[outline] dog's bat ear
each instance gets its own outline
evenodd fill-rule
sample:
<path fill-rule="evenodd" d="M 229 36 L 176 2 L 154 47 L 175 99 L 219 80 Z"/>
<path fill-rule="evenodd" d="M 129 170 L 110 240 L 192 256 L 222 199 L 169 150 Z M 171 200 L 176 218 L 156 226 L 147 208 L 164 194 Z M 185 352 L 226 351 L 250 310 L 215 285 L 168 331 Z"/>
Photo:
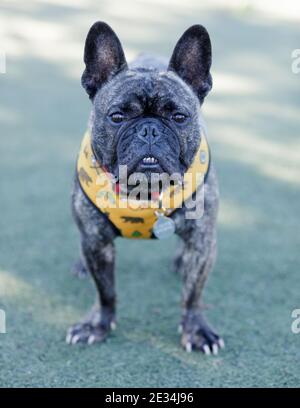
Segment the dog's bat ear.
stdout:
<path fill-rule="evenodd" d="M 194 25 L 185 31 L 177 43 L 173 52 L 169 65 L 169 70 L 173 71 L 187 83 L 190 85 L 198 97 L 201 104 L 212 87 L 212 79 L 210 74 L 211 60 L 211 44 L 209 35 L 206 29 L 200 25 Z"/>
<path fill-rule="evenodd" d="M 119 72 L 127 67 L 127 64 L 122 46 L 117 36 L 111 28 L 110 26 L 103 22 L 96 22 L 90 29 L 86 39 L 84 53 L 84 62 L 86 67 L 82 75 L 81 82 L 86 91 L 91 99 L 93 99 L 98 89 L 108 80 Z"/>

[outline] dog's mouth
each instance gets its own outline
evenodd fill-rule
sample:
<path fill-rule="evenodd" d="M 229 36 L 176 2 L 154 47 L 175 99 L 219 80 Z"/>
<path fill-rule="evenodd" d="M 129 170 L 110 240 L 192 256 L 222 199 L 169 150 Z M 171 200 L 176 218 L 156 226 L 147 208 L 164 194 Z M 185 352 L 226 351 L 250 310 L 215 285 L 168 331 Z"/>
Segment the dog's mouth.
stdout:
<path fill-rule="evenodd" d="M 149 152 L 145 152 L 137 157 L 128 164 L 128 169 L 129 173 L 136 172 L 140 172 L 148 174 L 153 173 L 166 173 L 170 175 L 175 172 L 182 171 L 181 164 L 179 157 L 171 153 L 160 151 L 153 151 Z"/>
<path fill-rule="evenodd" d="M 152 153 L 144 153 L 144 155 L 140 155 L 131 160 L 127 162 L 121 162 L 117 161 L 115 168 L 116 172 L 120 172 L 120 166 L 126 166 L 127 173 L 128 177 L 134 174 L 144 174 L 149 179 L 153 173 L 159 174 L 162 173 L 171 173 L 167 163 L 164 158 L 157 155 L 154 156 Z"/>
<path fill-rule="evenodd" d="M 166 157 L 160 153 L 159 155 L 147 152 L 127 162 L 120 162 L 118 160 L 113 168 L 113 173 L 116 179 L 120 179 L 124 180 L 124 175 L 126 172 L 126 178 L 131 181 L 132 184 L 138 184 L 141 178 L 147 179 L 150 184 L 152 177 L 162 176 L 160 177 L 169 177 L 171 178 L 179 174 L 183 176 L 185 170 L 183 164 L 177 157 L 170 155 Z"/>
<path fill-rule="evenodd" d="M 151 168 L 157 166 L 158 164 L 158 159 L 152 156 L 145 156 L 140 162 L 140 163 L 143 167 L 147 167 Z"/>
<path fill-rule="evenodd" d="M 133 192 L 140 191 L 140 195 L 136 198 L 142 200 L 146 199 L 150 200 L 155 199 L 170 186 L 178 185 L 182 180 L 182 169 L 174 166 L 174 169 L 168 167 L 168 161 L 164 157 L 156 156 L 156 157 L 150 153 L 139 157 L 125 165 L 126 169 L 126 179 L 124 176 L 123 170 L 119 171 L 118 177 L 115 178 L 118 180 L 118 187 L 117 189 L 120 194 L 129 196 Z M 171 154 L 169 157 L 170 161 L 172 160 Z"/>
<path fill-rule="evenodd" d="M 156 173 L 160 173 L 164 171 L 164 168 L 160 162 L 159 159 L 151 155 L 150 156 L 146 156 L 141 159 L 137 164 L 135 170 L 136 171 L 142 172 L 147 174 Z"/>

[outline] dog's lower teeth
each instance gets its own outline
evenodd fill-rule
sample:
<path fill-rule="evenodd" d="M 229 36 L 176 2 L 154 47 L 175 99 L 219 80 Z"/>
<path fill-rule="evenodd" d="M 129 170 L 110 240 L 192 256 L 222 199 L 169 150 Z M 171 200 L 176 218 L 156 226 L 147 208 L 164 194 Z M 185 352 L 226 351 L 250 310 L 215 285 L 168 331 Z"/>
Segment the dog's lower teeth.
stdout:
<path fill-rule="evenodd" d="M 149 164 L 153 164 L 157 163 L 157 159 L 156 159 L 153 157 L 146 157 L 144 158 L 143 159 L 143 163 Z"/>

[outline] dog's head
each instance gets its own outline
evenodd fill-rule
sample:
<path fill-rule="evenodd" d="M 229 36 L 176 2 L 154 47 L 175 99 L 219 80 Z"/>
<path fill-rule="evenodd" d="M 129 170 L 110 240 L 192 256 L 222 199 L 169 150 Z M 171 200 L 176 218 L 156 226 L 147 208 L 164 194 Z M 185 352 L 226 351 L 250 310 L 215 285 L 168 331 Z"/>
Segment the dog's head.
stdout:
<path fill-rule="evenodd" d="M 82 76 L 82 84 L 93 102 L 92 127 L 92 141 L 94 152 L 101 164 L 117 177 L 119 165 L 126 165 L 129 173 L 142 172 L 149 178 L 152 173 L 184 173 L 191 164 L 200 142 L 200 106 L 213 85 L 210 73 L 211 59 L 211 45 L 209 35 L 203 26 L 197 25 L 190 27 L 178 41 L 168 66 L 164 71 L 148 68 L 130 69 L 127 65 L 121 43 L 111 28 L 103 22 L 97 22 L 91 27 L 86 40 L 84 55 L 86 68 Z"/>

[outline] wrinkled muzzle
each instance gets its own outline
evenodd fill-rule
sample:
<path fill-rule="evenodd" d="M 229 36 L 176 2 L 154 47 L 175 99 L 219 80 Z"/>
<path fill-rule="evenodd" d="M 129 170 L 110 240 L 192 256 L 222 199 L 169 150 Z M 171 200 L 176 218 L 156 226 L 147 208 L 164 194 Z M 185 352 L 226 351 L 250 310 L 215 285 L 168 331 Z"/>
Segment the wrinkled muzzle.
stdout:
<path fill-rule="evenodd" d="M 170 175 L 175 172 L 180 173 L 182 169 L 180 165 L 180 146 L 177 135 L 170 128 L 163 124 L 161 120 L 153 118 L 143 118 L 133 124 L 120 134 L 117 149 L 117 159 L 118 165 L 127 166 L 127 171 L 129 175 L 136 172 L 145 173 L 147 177 L 153 173 L 167 173 Z"/>

